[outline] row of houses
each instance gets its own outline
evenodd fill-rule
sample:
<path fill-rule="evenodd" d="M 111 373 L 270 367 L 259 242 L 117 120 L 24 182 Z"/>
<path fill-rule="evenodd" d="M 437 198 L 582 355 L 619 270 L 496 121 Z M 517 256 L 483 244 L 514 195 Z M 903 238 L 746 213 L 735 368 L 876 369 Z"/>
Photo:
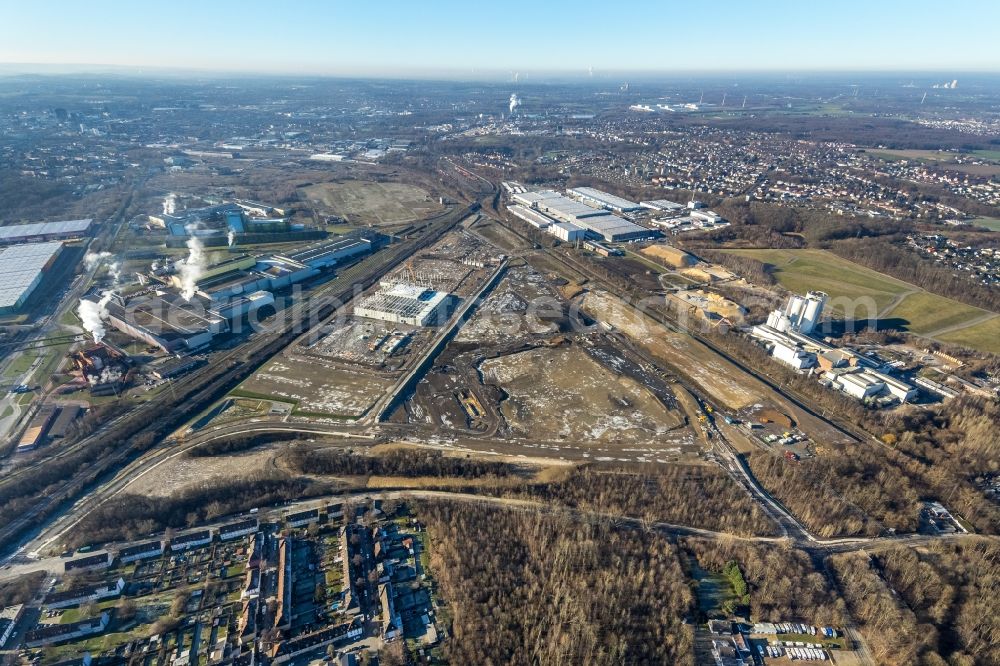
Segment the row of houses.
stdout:
<path fill-rule="evenodd" d="M 30 631 L 25 636 L 25 645 L 30 648 L 35 648 L 75 640 L 102 633 L 107 627 L 110 620 L 110 612 L 104 611 L 99 616 L 72 623 L 61 624 L 41 625 Z"/>
<path fill-rule="evenodd" d="M 13 633 L 16 625 L 23 615 L 24 609 L 24 604 L 16 604 L 16 605 L 5 607 L 0 613 L 0 648 L 5 647 L 7 642 Z"/>
<path fill-rule="evenodd" d="M 176 553 L 211 544 L 215 537 L 213 529 L 207 528 L 175 536 L 169 540 L 153 540 L 122 548 L 117 553 L 117 562 L 127 564 L 162 556 L 168 548 L 170 552 Z M 66 573 L 109 568 L 116 559 L 112 552 L 103 552 L 67 561 L 64 565 Z M 225 542 L 255 533 L 260 523 L 256 518 L 250 518 L 218 527 L 218 534 L 220 541 Z"/>
<path fill-rule="evenodd" d="M 67 608 L 118 597 L 125 590 L 125 581 L 123 577 L 118 577 L 117 579 L 96 584 L 89 585 L 47 595 L 44 604 L 50 609 L 58 609 Z"/>

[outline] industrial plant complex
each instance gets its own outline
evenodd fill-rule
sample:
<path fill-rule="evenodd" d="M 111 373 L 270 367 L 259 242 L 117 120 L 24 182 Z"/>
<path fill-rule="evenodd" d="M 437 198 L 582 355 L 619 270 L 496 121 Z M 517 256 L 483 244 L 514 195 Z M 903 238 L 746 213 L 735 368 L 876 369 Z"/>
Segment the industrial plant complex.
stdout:
<path fill-rule="evenodd" d="M 102 313 L 112 327 L 130 336 L 169 353 L 191 352 L 208 346 L 216 336 L 234 331 L 234 323 L 275 304 L 274 292 L 285 290 L 318 276 L 338 263 L 371 251 L 373 242 L 364 238 L 343 238 L 313 244 L 285 255 L 238 256 L 204 268 L 189 286 L 189 274 L 178 269 L 162 268 L 148 274 L 149 287 L 132 296 L 124 297 L 112 294 Z M 185 297 L 184 290 L 189 287 L 193 293 Z"/>
<path fill-rule="evenodd" d="M 752 336 L 764 344 L 775 359 L 799 371 L 806 371 L 817 376 L 819 382 L 825 386 L 836 389 L 859 400 L 874 400 L 881 405 L 912 401 L 920 394 L 913 385 L 889 374 L 890 369 L 866 356 L 845 348 L 837 348 L 822 341 L 813 336 L 829 297 L 824 292 L 809 292 L 805 296 L 793 295 L 789 297 L 785 307 L 771 312 L 766 323 L 753 327 Z"/>

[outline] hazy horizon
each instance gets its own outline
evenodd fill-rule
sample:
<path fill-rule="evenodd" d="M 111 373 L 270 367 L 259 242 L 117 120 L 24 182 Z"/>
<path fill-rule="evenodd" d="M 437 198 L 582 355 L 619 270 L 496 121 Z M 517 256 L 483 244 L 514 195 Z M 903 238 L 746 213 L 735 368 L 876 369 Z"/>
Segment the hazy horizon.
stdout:
<path fill-rule="evenodd" d="M 975 2 L 952 6 L 943 14 L 939 4 L 924 1 L 867 3 L 851 0 L 828 7 L 783 1 L 762 7 L 726 0 L 713 4 L 711 13 L 684 4 L 639 2 L 609 7 L 605 3 L 559 1 L 543 4 L 512 0 L 499 13 L 451 0 L 436 3 L 432 10 L 411 3 L 387 2 L 375 13 L 364 6 L 306 1 L 280 10 L 262 1 L 197 3 L 188 0 L 140 8 L 120 0 L 96 0 L 85 5 L 65 2 L 9 5 L 4 11 L 8 32 L 0 42 L 1 69 L 44 73 L 54 68 L 75 71 L 125 69 L 229 74 L 470 79 L 573 77 L 701 73 L 868 72 L 972 73 L 1000 71 L 1000 51 L 990 47 L 992 27 L 1000 23 L 1000 5 Z"/>
<path fill-rule="evenodd" d="M 324 80 L 419 81 L 453 83 L 515 84 L 524 86 L 558 84 L 601 84 L 628 81 L 635 83 L 675 83 L 681 81 L 705 80 L 728 85 L 735 85 L 756 80 L 812 83 L 823 82 L 848 85 L 854 82 L 893 79 L 901 85 L 912 84 L 928 87 L 957 78 L 965 89 L 977 81 L 1000 78 L 1000 70 L 850 70 L 740 69 L 718 70 L 647 70 L 595 71 L 591 74 L 572 71 L 522 71 L 504 70 L 468 72 L 460 70 L 423 70 L 316 72 L 233 70 L 206 68 L 137 66 L 76 63 L 0 63 L 0 78 L 77 76 L 161 80 L 198 78 L 204 80 Z"/>

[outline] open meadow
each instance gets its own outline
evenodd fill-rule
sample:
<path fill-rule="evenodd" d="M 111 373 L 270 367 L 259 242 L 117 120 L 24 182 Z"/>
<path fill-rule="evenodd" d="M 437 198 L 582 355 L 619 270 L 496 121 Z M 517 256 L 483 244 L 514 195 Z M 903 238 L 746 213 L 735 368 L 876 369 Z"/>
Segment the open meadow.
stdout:
<path fill-rule="evenodd" d="M 300 191 L 306 199 L 325 208 L 328 213 L 344 217 L 349 224 L 360 226 L 387 226 L 409 224 L 442 210 L 442 206 L 423 189 L 413 185 L 389 182 L 383 183 L 358 180 L 322 183 L 302 187 Z"/>
<path fill-rule="evenodd" d="M 990 338 L 988 326 L 980 332 L 977 325 L 989 312 L 948 298 L 927 292 L 917 287 L 851 262 L 824 250 L 808 249 L 752 249 L 748 250 L 725 250 L 729 253 L 750 257 L 774 266 L 774 275 L 782 287 L 796 293 L 805 293 L 811 290 L 825 291 L 831 298 L 829 310 L 836 315 L 845 315 L 845 302 L 871 298 L 874 303 L 879 319 L 892 327 L 948 342 L 953 342 L 988 351 L 999 346 Z M 867 317 L 869 313 L 864 306 L 854 309 L 855 317 Z M 964 325 L 970 325 L 969 334 L 962 335 Z M 934 337 L 937 332 L 942 333 L 940 338 Z"/>

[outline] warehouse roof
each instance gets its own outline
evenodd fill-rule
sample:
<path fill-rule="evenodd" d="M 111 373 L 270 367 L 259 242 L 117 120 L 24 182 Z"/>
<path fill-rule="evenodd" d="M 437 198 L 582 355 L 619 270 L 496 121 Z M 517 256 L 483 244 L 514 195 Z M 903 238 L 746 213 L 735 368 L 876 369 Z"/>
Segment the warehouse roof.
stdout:
<path fill-rule="evenodd" d="M 575 223 L 603 236 L 608 241 L 623 236 L 644 235 L 651 234 L 651 231 L 622 218 L 612 215 L 603 215 L 605 216 L 576 218 Z"/>
<path fill-rule="evenodd" d="M 436 309 L 450 295 L 445 291 L 437 291 L 420 286 L 404 283 L 387 283 L 380 284 L 379 289 L 371 295 L 363 299 L 355 309 L 355 313 L 361 316 L 374 316 L 378 313 L 389 314 L 404 318 L 424 318 Z"/>
<path fill-rule="evenodd" d="M 554 220 L 534 210 L 521 205 L 509 205 L 507 209 L 512 214 L 521 219 L 530 223 L 539 228 L 545 228 L 553 224 Z"/>
<path fill-rule="evenodd" d="M 640 209 L 640 204 L 597 189 L 589 187 L 578 187 L 569 190 L 570 194 L 590 199 L 612 209 L 626 211 Z"/>
<path fill-rule="evenodd" d="M 562 218 L 595 217 L 604 216 L 608 215 L 607 211 L 601 209 L 597 209 L 567 197 L 559 195 L 559 196 L 548 198 L 541 201 L 537 204 L 541 210 L 550 212 Z M 570 219 L 564 219 L 564 221 L 573 221 Z"/>
<path fill-rule="evenodd" d="M 71 235 L 84 233 L 89 229 L 93 221 L 92 219 L 80 219 L 76 220 L 22 224 L 16 225 L 0 226 L 0 242 L 9 242 L 43 236 L 58 235 Z"/>
<path fill-rule="evenodd" d="M 203 300 L 194 298 L 189 302 L 178 298 L 170 300 L 155 294 L 149 294 L 129 301 L 127 307 L 122 307 L 113 302 L 106 306 L 112 315 L 123 316 L 129 324 L 146 327 L 160 335 L 165 335 L 174 332 L 183 335 L 195 334 L 207 330 L 216 330 L 224 327 L 225 321 L 220 317 L 213 314 Z"/>
<path fill-rule="evenodd" d="M 867 387 L 879 384 L 885 384 L 881 380 L 866 373 L 847 373 L 839 376 L 838 379 L 843 383 L 848 383 L 853 384 L 861 388 L 867 388 Z"/>
<path fill-rule="evenodd" d="M 684 205 L 669 200 L 661 199 L 642 201 L 639 203 L 643 207 L 659 211 L 670 211 L 684 209 Z"/>
<path fill-rule="evenodd" d="M 294 261 L 306 264 L 326 258 L 328 255 L 341 256 L 345 253 L 349 254 L 369 250 L 372 244 L 368 239 L 348 238 L 331 241 L 323 241 L 286 254 L 285 256 Z"/>
<path fill-rule="evenodd" d="M 61 249 L 61 241 L 11 246 L 0 251 L 0 308 L 9 308 L 17 306 L 22 298 L 36 286 L 36 281 L 44 268 Z"/>
<path fill-rule="evenodd" d="M 544 190 L 542 191 L 532 191 L 515 194 L 510 197 L 514 200 L 525 205 L 530 206 L 544 200 L 562 197 L 559 193 L 553 190 Z"/>

